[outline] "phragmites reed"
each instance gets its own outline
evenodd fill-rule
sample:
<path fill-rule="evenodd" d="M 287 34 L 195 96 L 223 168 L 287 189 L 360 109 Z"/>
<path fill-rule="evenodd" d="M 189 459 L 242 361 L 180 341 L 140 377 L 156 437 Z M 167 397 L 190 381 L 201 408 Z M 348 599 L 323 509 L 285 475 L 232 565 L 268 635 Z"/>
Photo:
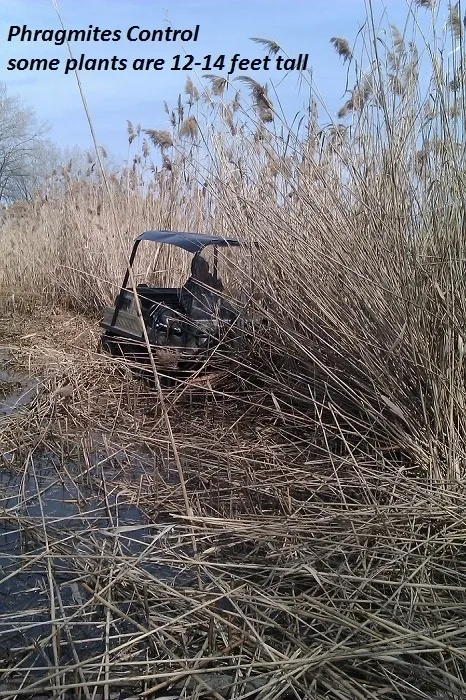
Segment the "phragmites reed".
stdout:
<path fill-rule="evenodd" d="M 330 142 L 333 147 L 339 147 L 343 145 L 347 141 L 348 135 L 348 128 L 343 124 L 337 124 L 329 130 L 329 134 Z"/>
<path fill-rule="evenodd" d="M 150 146 L 147 140 L 145 139 L 143 139 L 142 145 L 141 150 L 142 148 L 142 153 L 144 158 L 148 158 L 150 154 Z"/>
<path fill-rule="evenodd" d="M 415 4 L 419 7 L 427 9 L 432 9 L 434 8 L 436 4 L 436 0 L 415 0 Z"/>
<path fill-rule="evenodd" d="M 135 128 L 130 120 L 127 120 L 127 127 L 128 139 L 130 146 L 134 140 L 140 135 L 141 131 L 141 126 L 139 123 Z"/>
<path fill-rule="evenodd" d="M 389 2 L 379 21 L 367 16 L 352 50 L 358 59 L 341 68 L 348 121 L 330 120 L 320 104 L 323 91 L 308 73 L 309 101 L 303 112 L 270 128 L 263 117 L 274 110 L 265 86 L 246 76 L 238 83 L 213 75 L 194 106 L 195 90 L 191 81 L 159 117 L 169 131 L 128 126 L 129 153 L 117 167 L 105 159 L 106 182 L 92 160 L 65 157 L 37 194 L 0 211 L 0 361 L 2 372 L 38 377 L 29 401 L 8 414 L 0 385 L 0 515 L 3 539 L 0 585 L 0 654 L 4 697 L 111 698 L 115 695 L 218 699 L 441 700 L 466 698 L 466 569 L 464 527 L 466 503 L 466 274 L 464 213 L 466 90 L 462 52 L 453 52 L 444 14 L 407 10 L 401 32 L 389 24 Z M 147 228 L 238 236 L 244 245 L 204 253 L 219 271 L 225 300 L 245 312 L 235 322 L 241 350 L 228 359 L 221 345 L 211 357 L 214 366 L 158 394 L 130 359 L 97 352 L 103 306 L 115 303 L 135 236 Z M 134 278 L 155 288 L 180 289 L 190 275 L 191 256 L 181 248 L 144 242 L 134 262 Z M 178 358 L 176 348 L 157 348 L 157 367 L 166 379 Z M 334 38 L 335 48 L 347 62 L 352 52 Z M 115 239 L 115 216 L 125 237 L 121 246 Z M 327 41 L 328 57 L 341 62 Z M 175 450 L 182 468 L 172 468 Z"/>
<path fill-rule="evenodd" d="M 163 150 L 166 148 L 173 146 L 173 140 L 171 134 L 166 130 L 145 129 L 144 132 L 149 138 L 153 145 Z"/>
<path fill-rule="evenodd" d="M 403 96 L 405 93 L 405 88 L 402 81 L 398 75 L 390 74 L 388 76 L 389 86 L 391 90 L 395 95 L 399 96 Z"/>
<path fill-rule="evenodd" d="M 391 30 L 393 43 L 396 50 L 400 51 L 404 51 L 405 47 L 404 39 L 402 34 L 399 29 L 395 25 L 391 24 L 390 26 Z"/>
<path fill-rule="evenodd" d="M 225 123 L 228 125 L 231 134 L 234 135 L 236 134 L 236 125 L 234 119 L 234 113 L 233 108 L 231 104 L 221 104 L 220 110 L 220 114 Z"/>
<path fill-rule="evenodd" d="M 277 54 L 282 49 L 275 41 L 257 37 L 251 37 L 251 40 L 256 43 L 263 45 L 268 51 L 269 56 L 273 56 Z"/>
<path fill-rule="evenodd" d="M 261 121 L 265 123 L 272 122 L 274 118 L 273 109 L 273 105 L 268 95 L 268 90 L 267 85 L 262 85 L 251 77 L 247 76 L 238 76 L 235 80 L 241 81 L 247 84 L 250 89 L 250 91 L 253 101 L 253 105 Z"/>
<path fill-rule="evenodd" d="M 188 118 L 183 121 L 180 127 L 179 132 L 180 136 L 184 136 L 189 138 L 195 140 L 199 133 L 199 127 L 198 123 L 196 119 L 192 114 Z"/>
<path fill-rule="evenodd" d="M 162 159 L 162 166 L 164 170 L 171 172 L 173 168 L 172 162 L 170 158 L 165 154 L 163 154 Z"/>
<path fill-rule="evenodd" d="M 185 93 L 191 98 L 193 102 L 197 102 L 199 100 L 200 96 L 199 90 L 197 88 L 192 81 L 191 78 L 188 77 L 185 84 Z"/>
<path fill-rule="evenodd" d="M 222 96 L 227 88 L 228 88 L 229 82 L 226 78 L 213 74 L 204 74 L 202 77 L 210 81 L 211 85 L 211 91 L 212 95 L 217 96 Z"/>
<path fill-rule="evenodd" d="M 184 118 L 184 114 L 185 108 L 183 103 L 182 100 L 181 93 L 178 97 L 177 110 L 177 118 L 178 124 L 181 124 Z"/>
<path fill-rule="evenodd" d="M 127 120 L 127 127 L 128 139 L 130 146 L 134 140 L 135 140 L 137 136 L 132 123 L 130 120 Z"/>
<path fill-rule="evenodd" d="M 232 112 L 234 113 L 236 112 L 240 109 L 241 105 L 241 98 L 240 93 L 238 90 L 235 94 L 235 95 L 231 104 Z"/>
<path fill-rule="evenodd" d="M 390 68 L 395 71 L 399 71 L 405 62 L 406 60 L 406 48 L 404 38 L 400 31 L 395 25 L 390 25 L 394 50 L 387 53 L 387 57 Z"/>
<path fill-rule="evenodd" d="M 449 88 L 452 92 L 457 92 L 461 89 L 464 84 L 464 76 L 465 78 L 464 70 L 461 68 L 457 69 L 452 78 L 448 84 Z"/>
<path fill-rule="evenodd" d="M 459 2 L 454 5 L 449 5 L 449 16 L 447 22 L 448 26 L 449 26 L 453 36 L 456 39 L 461 39 L 463 31 L 463 25 L 460 14 L 459 6 Z"/>
<path fill-rule="evenodd" d="M 332 37 L 329 41 L 333 44 L 338 55 L 342 57 L 344 62 L 351 60 L 353 56 L 348 40 L 344 38 L 338 37 Z"/>
<path fill-rule="evenodd" d="M 338 112 L 338 117 L 342 118 L 346 116 L 351 112 L 360 112 L 364 107 L 374 93 L 374 79 L 371 73 L 363 76 L 353 90 L 351 96 Z"/>

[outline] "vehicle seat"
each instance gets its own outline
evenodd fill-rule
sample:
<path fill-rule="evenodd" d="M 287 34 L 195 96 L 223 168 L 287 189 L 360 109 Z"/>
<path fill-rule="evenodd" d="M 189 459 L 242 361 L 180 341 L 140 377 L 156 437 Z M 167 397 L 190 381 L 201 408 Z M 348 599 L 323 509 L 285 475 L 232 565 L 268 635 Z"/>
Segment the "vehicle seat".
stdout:
<path fill-rule="evenodd" d="M 209 270 L 209 263 L 199 253 L 194 256 L 191 266 L 191 275 L 180 291 L 180 306 L 187 317 L 191 317 L 193 313 L 200 318 L 209 318 L 215 311 L 215 307 L 219 301 L 219 296 L 216 291 L 222 291 L 223 287 L 220 280 L 215 279 Z"/>
<path fill-rule="evenodd" d="M 194 299 L 200 296 L 202 292 L 202 288 L 198 281 L 192 275 L 180 290 L 179 301 L 182 311 L 185 316 L 189 317 L 192 309 Z"/>

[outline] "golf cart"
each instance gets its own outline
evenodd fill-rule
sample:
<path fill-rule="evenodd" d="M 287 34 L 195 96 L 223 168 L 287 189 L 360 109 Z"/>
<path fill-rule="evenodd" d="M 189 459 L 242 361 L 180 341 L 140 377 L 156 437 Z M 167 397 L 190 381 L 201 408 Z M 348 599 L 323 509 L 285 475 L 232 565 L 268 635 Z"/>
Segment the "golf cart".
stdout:
<path fill-rule="evenodd" d="M 191 276 L 179 287 L 150 286 L 147 282 L 136 283 L 136 291 L 142 315 L 142 319 L 156 366 L 163 376 L 185 378 L 195 372 L 212 370 L 212 361 L 218 368 L 238 349 L 244 306 L 225 296 L 222 280 L 219 276 L 219 250 L 239 247 L 238 239 L 197 233 L 162 231 L 147 231 L 136 237 L 129 261 L 134 276 L 133 265 L 139 245 L 144 241 L 175 246 L 191 255 Z M 106 308 L 100 324 L 104 331 L 101 338 L 101 348 L 112 355 L 123 356 L 132 362 L 147 367 L 149 356 L 132 286 L 129 282 L 130 272 L 128 267 L 119 293 L 113 305 Z M 213 251 L 212 268 L 210 272 L 206 250 Z"/>

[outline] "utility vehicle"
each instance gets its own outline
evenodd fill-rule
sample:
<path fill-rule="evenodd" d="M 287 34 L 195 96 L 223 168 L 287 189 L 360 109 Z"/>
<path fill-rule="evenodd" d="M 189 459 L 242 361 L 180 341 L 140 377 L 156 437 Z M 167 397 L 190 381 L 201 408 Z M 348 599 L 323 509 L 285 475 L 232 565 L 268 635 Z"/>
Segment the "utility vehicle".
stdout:
<path fill-rule="evenodd" d="M 225 293 L 224 285 L 219 273 L 219 251 L 229 251 L 240 246 L 240 242 L 235 238 L 197 233 L 159 230 L 150 230 L 139 235 L 135 240 L 121 288 L 113 305 L 106 308 L 100 324 L 103 330 L 100 347 L 113 355 L 121 355 L 135 363 L 147 367 L 149 356 L 130 278 L 130 266 L 134 270 L 134 264 L 139 245 L 144 241 L 178 247 L 191 255 L 191 276 L 179 287 L 152 286 L 146 282 L 137 283 L 136 290 L 142 314 L 142 322 L 146 330 L 155 364 L 165 377 L 184 378 L 207 371 L 219 370 L 238 350 L 245 319 L 246 299 L 235 299 Z M 210 271 L 207 249 L 213 252 Z"/>

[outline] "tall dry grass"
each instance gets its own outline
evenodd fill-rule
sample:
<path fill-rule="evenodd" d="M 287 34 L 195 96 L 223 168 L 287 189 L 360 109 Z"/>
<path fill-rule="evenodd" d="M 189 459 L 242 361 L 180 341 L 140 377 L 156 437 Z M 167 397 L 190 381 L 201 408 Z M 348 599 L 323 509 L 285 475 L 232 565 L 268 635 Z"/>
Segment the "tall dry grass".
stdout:
<path fill-rule="evenodd" d="M 97 589 L 103 571 L 115 601 L 132 594 L 131 619 L 140 626 L 127 637 L 134 651 L 133 666 L 118 665 L 126 643 L 106 637 L 116 647 L 105 680 L 143 682 L 145 695 L 191 676 L 196 693 L 210 684 L 210 696 L 276 698 L 460 698 L 466 695 L 464 535 L 465 417 L 464 329 L 464 51 L 461 7 L 450 7 L 445 35 L 441 26 L 444 3 L 413 2 L 403 30 L 387 26 L 391 40 L 378 41 L 376 22 L 368 2 L 366 28 L 354 47 L 342 36 L 331 39 L 349 72 L 351 90 L 334 125 L 323 127 L 316 104 L 317 87 L 308 82 L 312 98 L 305 121 L 293 131 L 263 86 L 253 82 L 231 84 L 211 77 L 202 91 L 187 81 L 184 100 L 167 110 L 167 130 L 127 126 L 132 166 L 111 178 L 112 200 L 129 244 L 145 228 L 178 228 L 234 234 L 260 242 L 254 278 L 266 297 L 269 322 L 246 348 L 228 385 L 199 407 L 173 394 L 170 410 L 191 510 L 188 514 L 180 486 L 148 474 L 145 488 L 125 477 L 123 493 L 142 504 L 152 521 L 166 509 L 176 522 L 163 544 L 155 544 L 157 559 L 196 574 L 181 594 L 144 570 L 140 561 L 100 560 L 101 570 L 85 568 L 87 552 L 75 561 L 77 575 Z M 124 271 L 124 254 L 114 236 L 107 195 L 101 182 L 69 181 L 66 172 L 57 175 L 46 197 L 10 213 L 2 228 L 2 288 L 44 291 L 50 303 L 94 314 L 114 293 Z M 111 429 L 111 439 L 129 454 L 143 446 L 154 453 L 168 449 L 156 400 L 149 390 L 121 380 L 111 360 L 96 359 L 90 351 L 75 358 L 66 353 L 34 405 L 4 425 L 4 444 L 24 457 L 42 445 L 62 456 L 64 442 L 83 446 L 94 430 Z M 80 688 L 101 683 L 102 660 L 82 661 Z M 51 411 L 50 398 L 59 379 L 75 387 L 71 402 Z M 158 258 L 157 264 L 181 276 L 183 260 Z M 51 556 L 63 555 L 58 537 L 51 533 Z M 223 608 L 208 604 L 208 596 L 221 596 Z M 226 690 L 213 683 L 215 673 L 231 686 Z M 106 614 L 118 615 L 105 597 Z M 145 633 L 157 644 L 148 652 Z"/>

